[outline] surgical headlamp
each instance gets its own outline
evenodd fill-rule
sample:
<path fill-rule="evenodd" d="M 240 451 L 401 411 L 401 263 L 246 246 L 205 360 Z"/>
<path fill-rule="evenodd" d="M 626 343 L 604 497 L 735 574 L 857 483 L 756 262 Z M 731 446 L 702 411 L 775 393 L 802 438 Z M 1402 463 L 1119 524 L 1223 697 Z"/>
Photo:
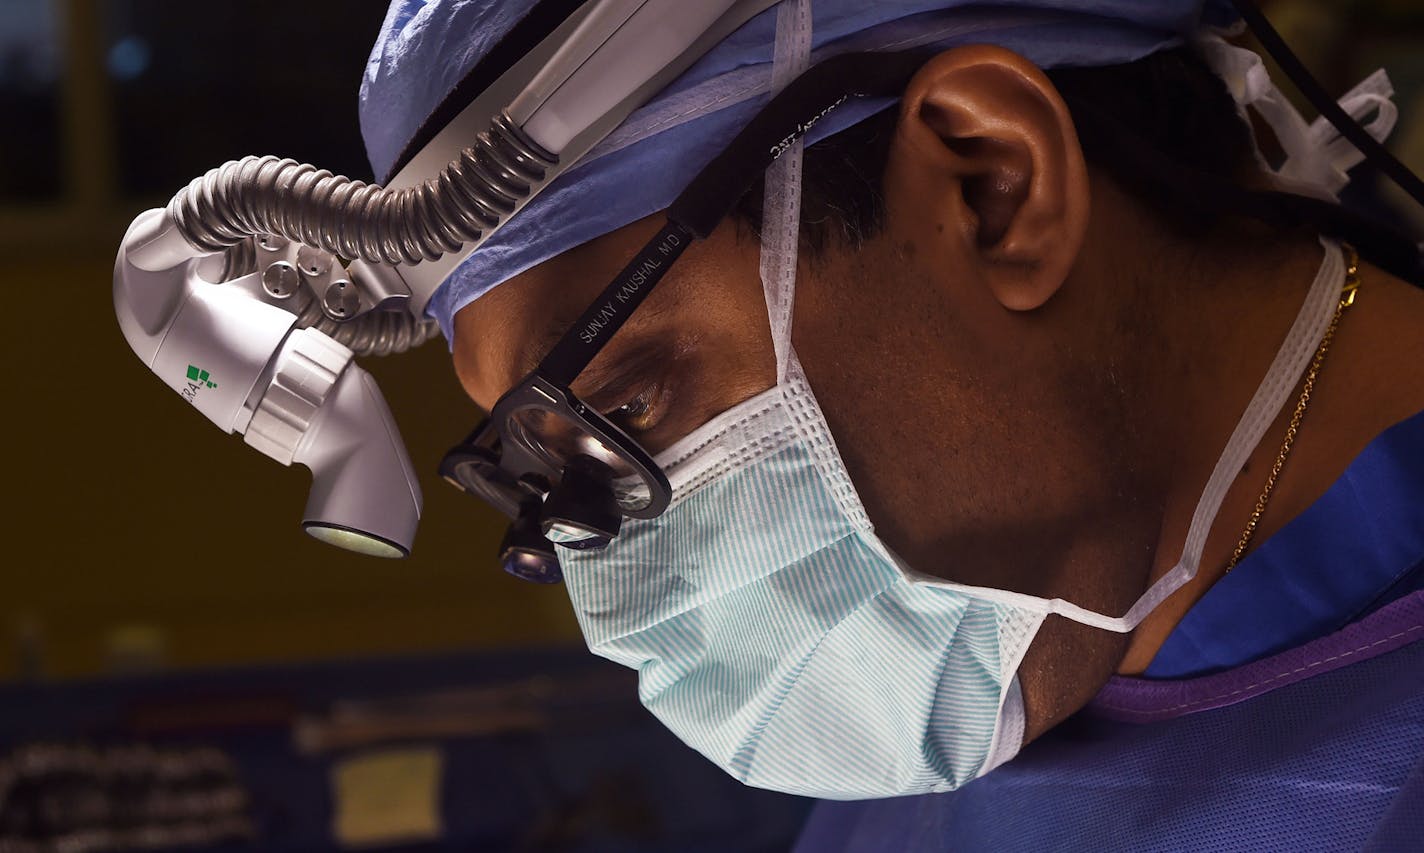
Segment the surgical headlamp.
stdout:
<path fill-rule="evenodd" d="M 114 294 L 119 321 L 131 346 L 149 367 L 211 420 L 283 464 L 301 462 L 314 473 L 303 527 L 320 540 L 365 553 L 399 557 L 408 552 L 418 523 L 421 493 L 393 420 L 376 385 L 353 357 L 402 351 L 435 335 L 423 312 L 433 293 L 496 229 L 703 53 L 776 0 L 592 0 L 548 28 L 532 51 L 493 74 L 492 82 L 424 145 L 383 189 L 288 160 L 249 157 L 212 170 L 175 196 L 166 209 L 145 211 L 131 225 L 116 260 Z M 819 63 L 778 94 L 668 208 L 668 220 L 529 375 L 499 400 L 486 420 L 441 460 L 443 478 L 486 501 L 514 521 L 501 546 L 501 561 L 510 574 L 547 583 L 561 578 L 552 540 L 569 547 L 600 548 L 617 535 L 624 518 L 655 518 L 672 500 L 668 481 L 649 454 L 610 420 L 581 401 L 569 387 L 693 240 L 709 234 L 763 170 L 819 118 L 853 96 L 898 95 L 925 57 L 910 53 L 849 53 Z M 1248 3 L 1237 0 L 1249 24 L 1313 101 L 1318 89 Z M 1377 164 L 1397 163 L 1321 94 L 1317 106 Z M 1424 203 L 1417 177 L 1385 169 Z M 1268 193 L 1244 193 L 1243 208 L 1270 202 Z"/>
<path fill-rule="evenodd" d="M 303 463 L 314 473 L 303 527 L 319 539 L 365 553 L 398 556 L 408 553 L 420 515 L 421 493 L 397 429 L 375 382 L 352 358 L 408 349 L 437 333 L 423 311 L 433 291 L 497 228 L 647 99 L 710 48 L 775 0 L 597 0 L 579 5 L 441 130 L 384 189 L 289 160 L 252 156 L 214 169 L 177 194 L 166 209 L 145 211 L 130 226 L 115 261 L 114 306 L 127 341 L 144 363 L 207 417 L 283 464 Z M 643 453 L 632 471 L 646 482 L 655 468 Z M 652 489 L 631 482 L 626 493 L 643 492 L 651 505 Z"/>

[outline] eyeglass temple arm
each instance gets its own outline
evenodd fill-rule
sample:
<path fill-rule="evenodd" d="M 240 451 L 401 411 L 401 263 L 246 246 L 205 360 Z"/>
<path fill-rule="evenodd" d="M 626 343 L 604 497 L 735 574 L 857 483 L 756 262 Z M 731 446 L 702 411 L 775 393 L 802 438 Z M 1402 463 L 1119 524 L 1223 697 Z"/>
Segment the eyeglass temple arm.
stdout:
<path fill-rule="evenodd" d="M 693 240 L 692 232 L 670 219 L 620 272 L 613 281 L 588 307 L 541 362 L 537 372 L 551 382 L 567 388 L 644 300 L 675 261 Z"/>
<path fill-rule="evenodd" d="M 851 53 L 825 60 L 800 76 L 774 97 L 709 165 L 689 184 L 668 209 L 668 221 L 577 320 L 543 360 L 537 371 L 547 379 L 562 386 L 570 385 L 650 293 L 676 259 L 694 239 L 708 236 L 767 167 L 821 118 L 850 97 L 897 96 L 928 56 L 923 51 Z"/>
<path fill-rule="evenodd" d="M 763 172 L 795 142 L 837 107 L 851 98 L 874 97 L 899 97 L 911 78 L 933 53 L 920 50 L 892 52 L 858 52 L 839 55 L 820 62 L 785 87 L 738 134 L 721 154 L 695 177 L 667 210 L 670 219 L 681 223 L 700 239 L 710 234 Z"/>

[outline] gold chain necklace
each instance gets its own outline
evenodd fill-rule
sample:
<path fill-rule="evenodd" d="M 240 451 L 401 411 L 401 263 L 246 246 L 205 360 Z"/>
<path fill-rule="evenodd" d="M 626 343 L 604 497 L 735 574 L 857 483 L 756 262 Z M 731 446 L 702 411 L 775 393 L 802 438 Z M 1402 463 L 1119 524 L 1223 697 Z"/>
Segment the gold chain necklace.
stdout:
<path fill-rule="evenodd" d="M 1275 487 L 1278 478 L 1293 447 L 1302 420 L 1310 400 L 1319 371 L 1329 349 L 1343 312 L 1354 304 L 1360 283 L 1358 272 L 1358 256 L 1354 248 L 1348 245 L 1341 245 L 1347 255 L 1346 280 L 1332 319 L 1315 353 L 1283 441 L 1265 484 L 1225 571 L 1230 572 L 1239 562 L 1248 548 Z"/>

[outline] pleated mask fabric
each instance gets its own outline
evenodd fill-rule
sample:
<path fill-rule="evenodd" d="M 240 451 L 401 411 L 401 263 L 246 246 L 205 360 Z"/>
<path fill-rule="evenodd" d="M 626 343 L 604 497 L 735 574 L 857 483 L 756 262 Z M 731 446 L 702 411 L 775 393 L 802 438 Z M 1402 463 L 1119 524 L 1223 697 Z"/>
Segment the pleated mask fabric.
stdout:
<path fill-rule="evenodd" d="M 717 418 L 661 458 L 678 497 L 663 517 L 625 524 L 625 532 L 601 553 L 560 548 L 566 585 L 590 650 L 639 671 L 640 701 L 674 733 L 736 778 L 752 786 L 829 799 L 859 799 L 954 789 L 1017 752 L 1023 737 L 1022 701 L 1013 674 L 1047 613 L 913 582 L 873 533 L 793 352 L 788 380 Z"/>

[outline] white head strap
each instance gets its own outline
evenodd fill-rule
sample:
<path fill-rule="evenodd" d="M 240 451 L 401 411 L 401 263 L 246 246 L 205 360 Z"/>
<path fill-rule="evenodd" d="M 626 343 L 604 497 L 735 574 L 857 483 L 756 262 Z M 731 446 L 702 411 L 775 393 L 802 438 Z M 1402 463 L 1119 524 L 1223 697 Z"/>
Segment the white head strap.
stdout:
<path fill-rule="evenodd" d="M 760 267 L 775 355 L 778 384 L 786 379 L 790 355 L 791 329 L 798 259 L 799 229 L 804 143 L 799 137 L 766 171 L 762 218 L 762 242 Z M 812 39 L 811 0 L 783 0 L 777 10 L 776 33 L 771 74 L 771 91 L 773 95 L 809 68 Z"/>

